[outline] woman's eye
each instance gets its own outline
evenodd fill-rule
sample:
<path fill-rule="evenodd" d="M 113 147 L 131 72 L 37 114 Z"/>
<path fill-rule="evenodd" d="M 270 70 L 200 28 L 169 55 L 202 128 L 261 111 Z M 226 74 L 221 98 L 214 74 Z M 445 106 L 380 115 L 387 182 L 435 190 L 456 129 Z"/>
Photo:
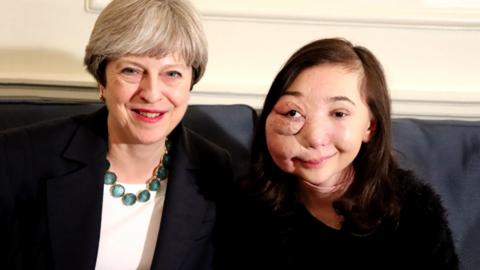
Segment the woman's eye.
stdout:
<path fill-rule="evenodd" d="M 121 69 L 121 73 L 128 75 L 138 74 L 142 73 L 140 72 L 142 71 L 134 68 L 128 67 Z"/>
<path fill-rule="evenodd" d="M 167 73 L 169 77 L 178 78 L 182 77 L 182 74 L 180 72 L 176 71 L 171 71 L 167 72 Z"/>
<path fill-rule="evenodd" d="M 294 110 L 291 110 L 287 112 L 286 115 L 287 116 L 293 118 L 297 118 L 302 116 L 298 111 Z"/>

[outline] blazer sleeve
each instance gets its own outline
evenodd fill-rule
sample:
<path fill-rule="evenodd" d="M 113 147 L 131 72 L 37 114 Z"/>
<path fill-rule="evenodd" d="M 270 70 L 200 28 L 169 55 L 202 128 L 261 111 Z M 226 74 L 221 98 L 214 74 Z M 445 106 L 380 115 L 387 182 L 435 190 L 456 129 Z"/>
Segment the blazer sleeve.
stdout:
<path fill-rule="evenodd" d="M 14 214 L 15 204 L 16 198 L 19 197 L 17 193 L 24 188 L 25 193 L 23 197 L 27 196 L 30 190 L 23 184 L 31 171 L 28 154 L 30 142 L 29 142 L 27 133 L 21 130 L 14 132 L 6 132 L 0 133 L 0 214 L 0 218 L 2 226 L 7 226 L 11 220 Z M 0 232 L 5 234 L 5 229 Z"/>
<path fill-rule="evenodd" d="M 4 267 L 9 268 L 11 260 L 12 252 L 16 249 L 17 242 L 13 240 L 15 222 L 18 220 L 18 210 L 21 206 L 18 200 L 26 200 L 31 195 L 33 187 L 24 184 L 31 172 L 30 164 L 28 160 L 29 153 L 28 148 L 30 144 L 27 133 L 21 130 L 13 132 L 1 132 L 0 135 L 0 224 L 0 243 L 2 243 L 2 250 L 0 253 L 0 261 L 2 261 Z"/>
<path fill-rule="evenodd" d="M 8 222 L 9 218 L 12 214 L 13 195 L 11 191 L 11 185 L 9 177 L 8 179 L 7 166 L 7 158 L 6 139 L 4 134 L 0 133 L 0 219 L 3 222 L 0 222 L 1 229 L 0 231 L 1 237 L 0 239 L 4 240 L 4 236 L 6 227 L 5 227 Z M 4 243 L 4 241 L 1 242 Z"/>

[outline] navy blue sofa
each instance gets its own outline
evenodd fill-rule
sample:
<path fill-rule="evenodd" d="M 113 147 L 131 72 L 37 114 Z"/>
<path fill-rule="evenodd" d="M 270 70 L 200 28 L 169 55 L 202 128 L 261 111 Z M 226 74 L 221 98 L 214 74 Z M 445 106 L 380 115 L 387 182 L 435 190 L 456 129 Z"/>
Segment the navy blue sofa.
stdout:
<path fill-rule="evenodd" d="M 393 123 L 393 138 L 397 158 L 402 167 L 412 169 L 425 180 L 431 183 L 434 188 L 441 196 L 443 203 L 447 210 L 449 223 L 452 229 L 457 251 L 460 257 L 461 269 L 466 270 L 473 270 L 480 269 L 480 121 L 428 120 L 404 119 L 395 119 Z"/>
<path fill-rule="evenodd" d="M 402 167 L 413 169 L 424 179 L 430 182 L 440 195 L 448 212 L 448 218 L 453 231 L 455 242 L 461 261 L 461 269 L 466 270 L 480 269 L 480 121 L 423 120 L 407 119 L 395 119 L 393 125 L 393 136 L 396 155 Z M 257 112 L 246 105 L 191 105 L 188 109 L 184 122 L 187 126 L 210 139 L 230 151 L 234 162 L 236 170 L 239 176 L 246 170 Z M 99 109 L 103 104 L 90 102 L 83 103 L 73 102 L 60 102 L 5 100 L 0 102 L 0 131 L 6 129 L 55 118 L 90 112 Z"/>

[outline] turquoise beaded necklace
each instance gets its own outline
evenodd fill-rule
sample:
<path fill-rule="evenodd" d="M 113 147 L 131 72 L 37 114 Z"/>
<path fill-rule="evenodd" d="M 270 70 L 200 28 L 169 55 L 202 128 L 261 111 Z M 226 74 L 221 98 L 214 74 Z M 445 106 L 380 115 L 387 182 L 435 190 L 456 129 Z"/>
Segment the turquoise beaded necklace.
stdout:
<path fill-rule="evenodd" d="M 155 168 L 153 176 L 146 184 L 146 188 L 142 190 L 138 191 L 136 195 L 132 193 L 125 193 L 125 187 L 117 182 L 117 177 L 115 173 L 111 171 L 107 170 L 104 176 L 104 185 L 111 185 L 110 189 L 110 193 L 113 197 L 117 198 L 121 198 L 124 205 L 129 206 L 133 205 L 137 202 L 148 202 L 151 196 L 150 191 L 155 192 L 159 190 L 161 186 L 161 181 L 167 179 L 168 175 L 168 169 L 170 165 L 170 157 L 168 153 L 171 147 L 171 146 L 167 139 L 165 142 L 165 152 L 162 158 L 161 162 L 159 166 Z"/>

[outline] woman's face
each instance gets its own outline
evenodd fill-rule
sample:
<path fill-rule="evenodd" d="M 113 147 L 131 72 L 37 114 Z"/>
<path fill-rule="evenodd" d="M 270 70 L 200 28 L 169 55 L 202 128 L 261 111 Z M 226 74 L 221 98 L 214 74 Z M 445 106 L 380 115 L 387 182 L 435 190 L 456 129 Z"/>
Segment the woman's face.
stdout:
<path fill-rule="evenodd" d="M 311 186 L 320 188 L 333 186 L 337 184 L 352 166 L 352 162 L 359 152 L 362 142 L 368 142 L 371 136 L 371 118 L 369 109 L 360 91 L 361 77 L 358 71 L 347 71 L 343 66 L 326 64 L 309 68 L 301 72 L 284 94 L 277 102 L 267 118 L 265 130 L 268 149 L 275 163 L 284 171 L 298 176 L 299 180 Z"/>
<path fill-rule="evenodd" d="M 163 144 L 166 137 L 181 120 L 186 111 L 188 104 L 192 79 L 192 68 L 186 65 L 184 60 L 173 55 L 168 55 L 162 58 L 143 56 L 125 56 L 109 61 L 106 67 L 106 87 L 99 87 L 109 110 L 108 122 L 109 140 L 113 142 L 131 144 L 152 144 L 159 143 Z"/>

